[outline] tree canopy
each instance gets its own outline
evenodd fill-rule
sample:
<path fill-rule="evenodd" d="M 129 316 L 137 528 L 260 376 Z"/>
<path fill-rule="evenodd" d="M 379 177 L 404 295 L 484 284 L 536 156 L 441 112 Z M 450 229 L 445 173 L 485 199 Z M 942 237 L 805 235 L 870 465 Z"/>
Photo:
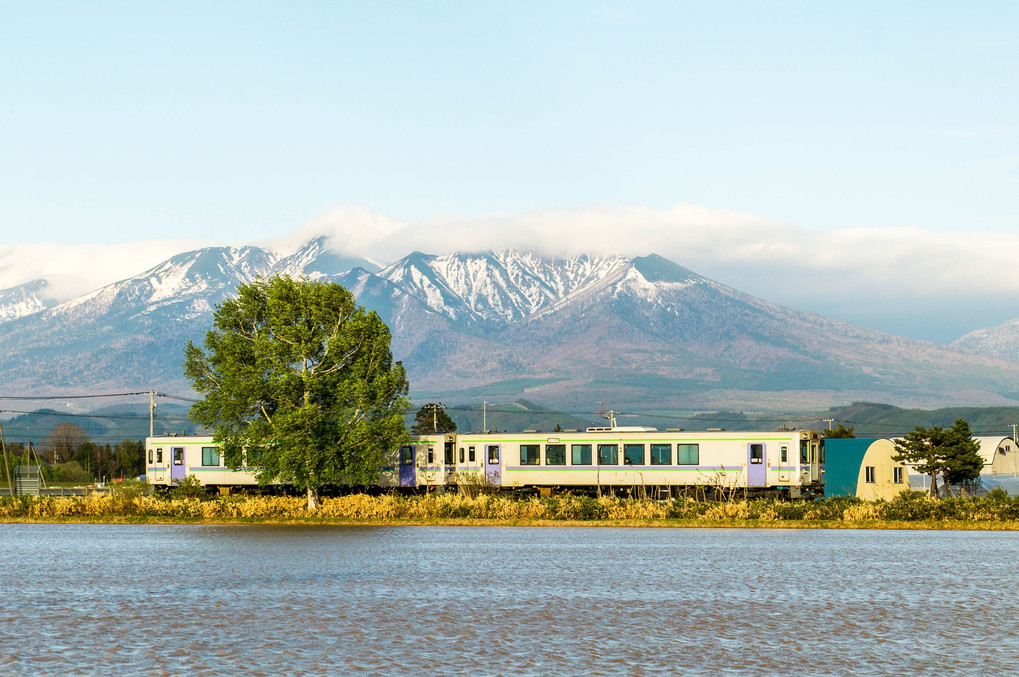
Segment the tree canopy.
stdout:
<path fill-rule="evenodd" d="M 946 495 L 951 496 L 951 487 L 976 478 L 983 468 L 983 460 L 979 453 L 979 444 L 973 439 L 967 420 L 958 417 L 951 428 L 936 426 L 929 428 L 918 426 L 902 438 L 894 441 L 897 453 L 892 460 L 914 465 L 918 471 L 931 476 L 931 495 L 938 497 L 937 478 L 942 477 Z"/>
<path fill-rule="evenodd" d="M 352 294 L 339 284 L 276 276 L 239 286 L 237 296 L 216 306 L 213 329 L 206 333 L 202 349 L 187 341 L 183 371 L 202 398 L 190 410 L 191 419 L 214 432 L 214 440 L 221 445 L 225 464 L 234 469 L 245 467 L 254 472 L 260 484 L 287 483 L 307 492 L 309 509 L 317 505 L 319 488 L 329 484 L 374 484 L 384 459 L 408 434 L 402 421 L 408 406 L 406 373 L 401 363 L 392 361 L 389 329 L 377 314 L 357 305 Z"/>
<path fill-rule="evenodd" d="M 847 428 L 841 422 L 837 428 L 824 431 L 824 437 L 831 439 L 843 439 L 856 438 L 853 425 Z"/>
<path fill-rule="evenodd" d="M 417 411 L 411 433 L 418 434 L 447 433 L 456 431 L 457 425 L 445 411 L 443 405 L 436 403 L 427 403 Z"/>

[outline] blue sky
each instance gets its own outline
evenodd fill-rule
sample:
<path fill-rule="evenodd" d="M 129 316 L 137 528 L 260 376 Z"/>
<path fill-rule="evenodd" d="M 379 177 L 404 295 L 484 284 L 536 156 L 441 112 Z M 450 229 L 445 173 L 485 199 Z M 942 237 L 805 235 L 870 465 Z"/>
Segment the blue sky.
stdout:
<path fill-rule="evenodd" d="M 299 2 L 42 2 L 0 2 L 0 283 L 15 283 L 38 244 L 87 245 L 159 241 L 249 243 L 280 238 L 354 208 L 421 229 L 435 228 L 435 250 L 445 246 L 443 224 L 503 214 L 502 229 L 522 216 L 540 214 L 550 237 L 558 230 L 554 214 L 591 215 L 591 242 L 626 238 L 628 223 L 616 209 L 669 213 L 680 204 L 727 216 L 698 223 L 699 235 L 717 228 L 723 245 L 740 233 L 771 252 L 798 241 L 795 257 L 726 258 L 725 248 L 682 246 L 691 224 L 659 219 L 664 236 L 638 242 L 692 268 L 767 299 L 884 329 L 941 340 L 1019 315 L 1019 282 L 1004 256 L 1019 228 L 1019 4 L 1012 2 Z M 843 284 L 820 285 L 788 273 L 799 257 L 826 258 L 843 246 Z M 940 334 L 915 311 L 943 304 L 969 314 Z M 955 251 L 960 270 L 947 281 L 915 279 L 945 270 L 940 256 Z M 910 256 L 909 244 L 938 264 L 925 271 L 888 253 Z M 850 276 L 869 261 L 883 264 L 864 281 Z M 999 276 L 999 286 L 977 284 L 975 269 Z M 600 208 L 619 217 L 609 224 L 594 215 Z"/>

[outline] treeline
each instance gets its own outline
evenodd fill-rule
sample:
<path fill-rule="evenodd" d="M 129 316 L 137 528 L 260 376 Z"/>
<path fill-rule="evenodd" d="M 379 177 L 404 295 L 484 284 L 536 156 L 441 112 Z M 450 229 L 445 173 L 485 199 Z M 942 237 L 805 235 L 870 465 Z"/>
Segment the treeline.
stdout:
<path fill-rule="evenodd" d="M 60 423 L 41 442 L 30 447 L 20 442 L 5 443 L 6 462 L 12 474 L 16 465 L 41 465 L 44 479 L 48 482 L 63 483 L 79 482 L 84 483 L 136 477 L 144 474 L 144 454 L 145 446 L 143 440 L 124 440 L 115 445 L 94 443 L 86 431 L 72 423 Z M 6 482 L 7 476 L 0 477 L 0 482 Z"/>

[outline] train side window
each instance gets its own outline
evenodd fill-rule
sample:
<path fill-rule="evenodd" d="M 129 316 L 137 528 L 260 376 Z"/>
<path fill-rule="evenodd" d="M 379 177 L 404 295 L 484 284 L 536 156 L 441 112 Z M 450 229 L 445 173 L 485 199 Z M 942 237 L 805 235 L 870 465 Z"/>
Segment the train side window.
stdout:
<path fill-rule="evenodd" d="M 163 451 L 160 447 L 156 451 L 156 463 L 162 463 L 163 461 Z"/>
<path fill-rule="evenodd" d="M 488 445 L 488 464 L 498 464 L 500 461 L 500 445 Z"/>
<path fill-rule="evenodd" d="M 148 453 L 148 463 L 153 463 L 153 450 L 149 448 Z"/>
<path fill-rule="evenodd" d="M 220 466 L 220 455 L 217 447 L 209 446 L 202 446 L 202 466 Z"/>
<path fill-rule="evenodd" d="M 462 464 L 465 462 L 465 452 L 464 448 L 460 448 L 459 451 L 459 463 Z"/>
<path fill-rule="evenodd" d="M 627 465 L 645 465 L 645 446 L 642 444 L 624 444 L 624 463 Z"/>
<path fill-rule="evenodd" d="M 178 466 L 182 466 L 184 463 L 184 447 L 173 447 L 171 449 L 172 453 L 173 465 Z"/>
<path fill-rule="evenodd" d="M 800 464 L 807 464 L 809 460 L 808 451 L 808 441 L 801 441 L 800 450 Z"/>
<path fill-rule="evenodd" d="M 651 465 L 672 465 L 671 450 L 671 444 L 651 444 Z"/>
<path fill-rule="evenodd" d="M 538 465 L 540 462 L 540 445 L 534 444 L 522 444 L 520 447 L 520 465 Z"/>
<path fill-rule="evenodd" d="M 571 451 L 571 462 L 573 466 L 584 465 L 592 465 L 592 445 L 588 444 L 573 444 Z"/>
<path fill-rule="evenodd" d="M 546 465 L 555 465 L 564 466 L 566 463 L 566 446 L 563 444 L 548 444 L 545 449 L 546 455 Z"/>
<path fill-rule="evenodd" d="M 677 465 L 699 465 L 699 444 L 685 444 L 681 443 L 676 446 L 677 452 Z"/>
<path fill-rule="evenodd" d="M 614 444 L 598 444 L 598 465 L 618 465 L 618 445 Z"/>
<path fill-rule="evenodd" d="M 428 448 L 427 457 L 427 463 L 430 465 L 434 463 L 434 448 L 430 447 Z"/>
<path fill-rule="evenodd" d="M 472 463 L 476 462 L 476 446 L 468 446 L 468 460 Z"/>
<path fill-rule="evenodd" d="M 764 444 L 750 444 L 750 464 L 762 464 L 764 460 Z"/>
<path fill-rule="evenodd" d="M 400 461 L 401 465 L 406 466 L 413 465 L 414 461 L 413 448 L 412 446 L 403 446 L 400 450 Z"/>
<path fill-rule="evenodd" d="M 781 462 L 786 463 L 788 460 L 788 447 L 784 445 L 780 447 L 780 452 Z"/>

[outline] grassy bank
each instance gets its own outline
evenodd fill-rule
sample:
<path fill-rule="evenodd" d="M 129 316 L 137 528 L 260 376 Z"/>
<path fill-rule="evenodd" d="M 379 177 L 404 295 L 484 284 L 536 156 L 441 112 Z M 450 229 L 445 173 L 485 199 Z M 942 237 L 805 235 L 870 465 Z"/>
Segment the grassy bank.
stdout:
<path fill-rule="evenodd" d="M 0 497 L 0 522 L 191 523 L 366 524 L 521 525 L 599 525 L 788 528 L 874 528 L 1019 530 L 1019 500 L 1001 494 L 989 497 L 933 500 L 926 497 L 905 494 L 892 501 L 865 502 L 848 496 L 812 501 L 751 500 L 720 503 L 683 499 L 663 501 L 567 496 L 522 499 L 491 495 L 469 497 L 453 494 L 367 496 L 360 494 L 324 499 L 318 511 L 306 511 L 304 498 L 272 497 L 165 498 L 139 495 L 128 491 L 77 497 Z"/>

